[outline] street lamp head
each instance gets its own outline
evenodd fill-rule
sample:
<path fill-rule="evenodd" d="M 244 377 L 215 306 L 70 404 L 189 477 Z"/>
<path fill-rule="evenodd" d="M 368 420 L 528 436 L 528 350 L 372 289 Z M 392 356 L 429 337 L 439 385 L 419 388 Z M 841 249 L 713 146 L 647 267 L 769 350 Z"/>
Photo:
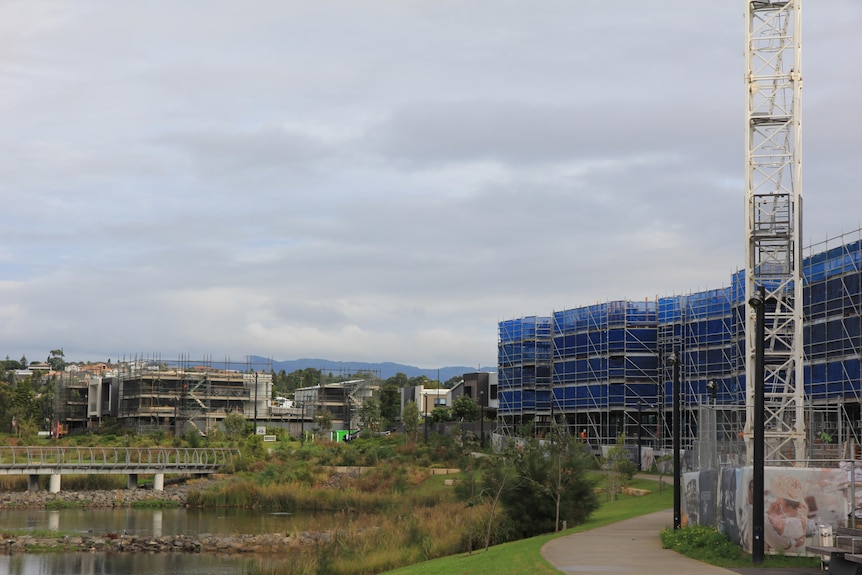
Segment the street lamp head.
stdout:
<path fill-rule="evenodd" d="M 748 301 L 749 305 L 756 309 L 763 307 L 766 301 L 765 286 L 758 286 L 755 290 L 752 296 Z"/>

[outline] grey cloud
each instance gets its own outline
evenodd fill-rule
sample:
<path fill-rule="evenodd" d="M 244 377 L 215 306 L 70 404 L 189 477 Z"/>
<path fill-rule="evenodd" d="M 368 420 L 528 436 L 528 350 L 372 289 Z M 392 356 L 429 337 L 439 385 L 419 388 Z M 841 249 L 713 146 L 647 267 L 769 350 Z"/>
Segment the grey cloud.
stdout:
<path fill-rule="evenodd" d="M 333 357 L 351 360 L 494 364 L 497 320 L 622 297 L 636 299 L 723 285 L 743 259 L 743 24 L 739 7 L 673 0 L 658 3 L 550 1 L 528 6 L 515 0 L 390 2 L 386 0 L 256 3 L 158 1 L 142 3 L 11 4 L 0 10 L 0 119 L 0 190 L 8 216 L 0 233 L 0 319 L 7 327 L 0 342 L 10 355 L 40 356 L 58 345 L 86 360 L 136 352 Z M 860 86 L 845 62 L 861 49 L 862 8 L 853 0 L 806 4 L 804 127 L 806 234 L 818 239 L 858 225 L 860 201 L 854 171 L 862 118 L 855 103 Z"/>

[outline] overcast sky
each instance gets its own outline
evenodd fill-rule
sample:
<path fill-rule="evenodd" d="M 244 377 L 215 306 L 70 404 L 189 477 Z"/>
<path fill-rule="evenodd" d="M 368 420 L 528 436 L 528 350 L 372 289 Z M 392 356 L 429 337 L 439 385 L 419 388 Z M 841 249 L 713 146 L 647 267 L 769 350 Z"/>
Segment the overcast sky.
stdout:
<path fill-rule="evenodd" d="M 744 1 L 462 0 L 86 1 L 0 0 L 0 354 L 40 361 L 62 346 L 68 360 L 102 360 L 142 355 L 221 359 L 260 355 L 282 360 L 309 357 L 348 361 L 391 361 L 424 367 L 496 365 L 497 322 L 615 299 L 639 300 L 721 287 L 744 262 Z M 862 132 L 862 1 L 804 2 L 804 182 L 806 243 L 860 228 Z"/>

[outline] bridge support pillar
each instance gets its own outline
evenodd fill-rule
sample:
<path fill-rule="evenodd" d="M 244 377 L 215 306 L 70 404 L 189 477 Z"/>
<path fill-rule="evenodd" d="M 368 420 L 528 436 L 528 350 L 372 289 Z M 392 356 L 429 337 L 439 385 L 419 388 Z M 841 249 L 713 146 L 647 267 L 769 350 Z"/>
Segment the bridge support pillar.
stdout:
<path fill-rule="evenodd" d="M 49 481 L 49 491 L 52 493 L 59 493 L 61 489 L 61 474 L 51 474 Z"/>
<path fill-rule="evenodd" d="M 28 475 L 28 491 L 33 492 L 38 491 L 39 487 L 39 475 Z"/>
<path fill-rule="evenodd" d="M 164 491 L 164 473 L 155 473 L 154 476 L 153 486 L 153 490 L 159 492 Z"/>
<path fill-rule="evenodd" d="M 133 489 L 137 489 L 138 485 L 137 481 L 138 479 L 138 475 L 136 474 L 128 474 L 127 485 L 127 489 L 131 490 Z"/>

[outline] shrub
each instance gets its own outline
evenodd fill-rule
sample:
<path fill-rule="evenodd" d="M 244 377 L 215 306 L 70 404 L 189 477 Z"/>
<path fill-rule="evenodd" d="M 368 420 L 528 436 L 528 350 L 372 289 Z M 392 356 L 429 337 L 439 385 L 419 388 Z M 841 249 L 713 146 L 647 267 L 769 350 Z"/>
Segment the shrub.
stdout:
<path fill-rule="evenodd" d="M 189 447 L 194 448 L 200 448 L 203 442 L 200 433 L 196 430 L 190 430 L 186 433 L 184 438 Z"/>
<path fill-rule="evenodd" d="M 739 559 L 743 554 L 741 548 L 715 529 L 708 526 L 695 525 L 676 529 L 663 529 L 660 534 L 663 548 L 672 549 L 682 554 L 708 561 Z"/>
<path fill-rule="evenodd" d="M 341 464 L 345 466 L 355 466 L 359 464 L 360 460 L 360 454 L 357 450 L 351 449 L 346 449 L 341 454 Z"/>

